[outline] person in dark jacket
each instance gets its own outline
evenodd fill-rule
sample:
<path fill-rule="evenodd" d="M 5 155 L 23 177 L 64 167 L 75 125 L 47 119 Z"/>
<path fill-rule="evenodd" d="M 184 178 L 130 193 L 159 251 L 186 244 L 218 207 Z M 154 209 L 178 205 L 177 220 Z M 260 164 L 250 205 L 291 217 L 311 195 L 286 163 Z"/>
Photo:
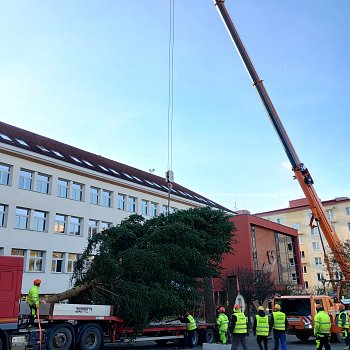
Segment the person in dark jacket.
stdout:
<path fill-rule="evenodd" d="M 248 350 L 247 346 L 248 326 L 247 318 L 241 310 L 241 309 L 240 305 L 236 304 L 235 303 L 233 310 L 233 312 L 231 320 L 231 324 L 232 342 L 231 350 L 237 350 L 239 344 L 242 344 L 243 350 Z"/>
<path fill-rule="evenodd" d="M 274 308 L 274 312 L 272 313 L 271 324 L 272 329 L 273 327 L 274 344 L 275 342 L 274 350 L 278 350 L 279 348 L 279 343 L 281 343 L 281 349 L 283 350 L 287 350 L 286 341 L 286 331 L 288 328 L 288 321 L 286 315 L 281 311 L 281 307 L 279 304 L 275 304 Z"/>
<path fill-rule="evenodd" d="M 186 332 L 185 332 L 183 348 L 193 348 L 193 341 L 194 333 L 197 328 L 195 319 L 192 315 L 191 316 L 187 310 L 182 317 L 181 315 L 178 319 L 183 323 L 186 323 Z"/>
<path fill-rule="evenodd" d="M 260 350 L 264 350 L 268 350 L 268 336 L 271 330 L 271 327 L 269 323 L 269 319 L 267 315 L 265 314 L 264 307 L 259 305 L 258 310 L 258 314 L 255 316 L 253 326 L 253 332 L 254 336 L 256 335 L 257 339 L 257 343 L 259 347 Z M 264 349 L 263 349 L 262 342 L 264 345 Z"/>

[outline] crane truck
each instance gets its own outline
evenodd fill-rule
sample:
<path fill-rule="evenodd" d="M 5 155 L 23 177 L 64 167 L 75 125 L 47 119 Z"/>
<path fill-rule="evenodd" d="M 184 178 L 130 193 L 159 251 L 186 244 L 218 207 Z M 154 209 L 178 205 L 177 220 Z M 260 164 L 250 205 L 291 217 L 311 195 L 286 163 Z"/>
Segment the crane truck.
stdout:
<path fill-rule="evenodd" d="M 344 304 L 348 296 L 348 281 L 350 281 L 350 266 L 343 247 L 326 214 L 321 202 L 314 188 L 314 181 L 307 167 L 300 161 L 271 100 L 264 86 L 263 82 L 258 75 L 224 4 L 224 0 L 214 0 L 215 5 L 238 52 L 275 130 L 282 144 L 286 154 L 291 164 L 295 179 L 297 179 L 310 207 L 312 214 L 310 222 L 310 227 L 317 227 L 320 236 L 325 258 L 325 262 L 333 288 L 337 295 L 339 301 L 342 296 Z M 333 321 L 332 330 L 333 335 L 337 336 L 340 330 L 335 324 L 335 317 L 339 310 L 330 297 L 326 296 L 313 296 L 295 297 L 284 297 L 276 301 L 286 307 L 287 315 L 291 329 L 297 335 L 299 339 L 306 340 L 312 333 L 312 321 L 315 310 L 315 301 L 322 302 L 326 310 L 330 315 Z M 330 261 L 323 245 L 321 230 L 338 265 L 344 280 L 335 280 Z M 299 309 L 303 309 L 303 313 L 297 314 Z M 292 313 L 288 316 L 288 310 Z"/>
<path fill-rule="evenodd" d="M 186 329 L 185 325 L 176 320 L 152 323 L 140 332 L 126 325 L 123 319 L 114 315 L 112 306 L 106 305 L 53 303 L 41 304 L 39 311 L 40 322 L 33 328 L 27 328 L 26 317 L 30 311 L 26 302 L 20 303 L 24 260 L 21 256 L 0 256 L 0 350 L 8 350 L 21 348 L 31 350 L 68 350 L 73 346 L 82 350 L 98 350 L 107 342 L 146 341 L 154 341 L 158 344 L 165 344 L 169 341 L 180 341 L 184 336 Z M 203 342 L 210 343 L 215 340 L 215 323 L 197 322 L 197 329 L 193 338 L 193 346 Z"/>

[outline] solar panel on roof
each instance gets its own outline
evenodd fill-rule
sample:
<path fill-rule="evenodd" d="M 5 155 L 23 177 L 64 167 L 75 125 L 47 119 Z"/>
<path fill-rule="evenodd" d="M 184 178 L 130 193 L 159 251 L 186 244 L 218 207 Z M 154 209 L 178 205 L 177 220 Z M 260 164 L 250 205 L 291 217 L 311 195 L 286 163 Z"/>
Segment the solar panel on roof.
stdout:
<path fill-rule="evenodd" d="M 12 139 L 6 135 L 4 134 L 0 134 L 0 137 L 4 139 L 4 140 L 11 141 L 12 141 Z"/>
<path fill-rule="evenodd" d="M 43 151 L 46 152 L 51 152 L 49 150 L 42 146 L 38 145 L 37 144 L 37 148 L 38 148 Z"/>
<path fill-rule="evenodd" d="M 119 172 L 116 171 L 116 170 L 109 168 L 110 171 L 116 175 L 120 175 Z"/>
<path fill-rule="evenodd" d="M 21 144 L 21 145 L 28 146 L 29 146 L 24 140 L 16 138 L 17 142 Z"/>
<path fill-rule="evenodd" d="M 130 175 L 124 172 L 122 173 L 127 177 L 131 179 L 132 179 L 134 178 Z"/>
<path fill-rule="evenodd" d="M 63 158 L 64 157 L 60 152 L 53 150 L 51 150 L 53 153 L 59 157 Z"/>
<path fill-rule="evenodd" d="M 85 160 L 82 160 L 85 164 L 91 167 L 93 167 L 93 165 L 89 162 Z"/>
<path fill-rule="evenodd" d="M 101 169 L 107 172 L 109 172 L 109 170 L 105 167 L 101 165 L 98 165 Z"/>
<path fill-rule="evenodd" d="M 74 161 L 78 163 L 82 163 L 79 159 L 73 156 L 70 156 L 70 158 L 74 160 Z"/>

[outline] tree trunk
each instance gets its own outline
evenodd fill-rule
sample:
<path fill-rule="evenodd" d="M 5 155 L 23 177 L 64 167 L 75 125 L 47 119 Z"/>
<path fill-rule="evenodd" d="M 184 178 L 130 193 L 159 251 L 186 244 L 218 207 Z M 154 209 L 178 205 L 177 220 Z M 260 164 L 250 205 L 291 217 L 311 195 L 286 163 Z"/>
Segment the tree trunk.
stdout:
<path fill-rule="evenodd" d="M 102 282 L 102 278 L 97 278 L 93 280 L 81 285 L 72 288 L 65 291 L 61 293 L 55 294 L 47 298 L 46 301 L 48 303 L 55 303 L 59 302 L 75 297 L 81 293 L 83 291 L 92 287 L 92 286 Z"/>
<path fill-rule="evenodd" d="M 216 322 L 215 308 L 214 303 L 213 287 L 212 278 L 210 277 L 205 277 L 204 280 L 204 291 L 205 311 L 205 316 L 207 321 L 210 322 Z"/>

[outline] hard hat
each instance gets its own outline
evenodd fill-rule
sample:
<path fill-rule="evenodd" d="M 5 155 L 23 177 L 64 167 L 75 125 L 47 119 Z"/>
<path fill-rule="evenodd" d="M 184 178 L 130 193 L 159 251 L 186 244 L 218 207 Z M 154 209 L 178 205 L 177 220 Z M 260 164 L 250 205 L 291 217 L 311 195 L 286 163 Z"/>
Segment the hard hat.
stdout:
<path fill-rule="evenodd" d="M 236 312 L 239 312 L 241 308 L 239 304 L 234 304 L 234 310 L 232 311 Z"/>
<path fill-rule="evenodd" d="M 345 309 L 345 305 L 341 303 L 339 305 L 339 310 L 344 310 Z"/>
<path fill-rule="evenodd" d="M 259 306 L 258 309 L 259 310 L 260 310 L 264 311 L 264 307 L 263 306 Z"/>
<path fill-rule="evenodd" d="M 224 312 L 226 311 L 224 307 L 220 307 L 218 310 L 218 312 L 226 313 Z"/>
<path fill-rule="evenodd" d="M 275 304 L 274 309 L 277 310 L 281 310 L 281 306 L 279 304 Z"/>
<path fill-rule="evenodd" d="M 34 285 L 38 285 L 41 284 L 41 280 L 39 279 L 35 279 L 33 282 Z"/>

